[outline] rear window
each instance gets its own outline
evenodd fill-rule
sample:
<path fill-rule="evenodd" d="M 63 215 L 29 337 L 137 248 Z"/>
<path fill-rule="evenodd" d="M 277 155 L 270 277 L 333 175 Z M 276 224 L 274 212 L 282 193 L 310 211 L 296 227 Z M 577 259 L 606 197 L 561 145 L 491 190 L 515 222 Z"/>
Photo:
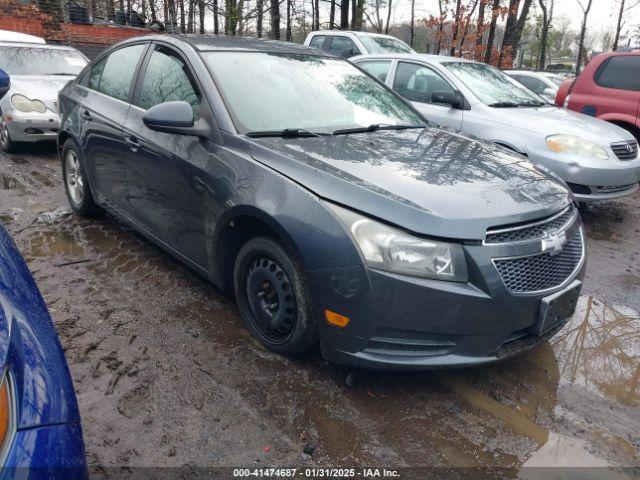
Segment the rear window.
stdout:
<path fill-rule="evenodd" d="M 602 87 L 607 88 L 626 90 L 640 91 L 640 56 L 632 56 L 626 55 L 612 57 L 604 62 L 597 71 L 595 77 L 596 84 Z"/>

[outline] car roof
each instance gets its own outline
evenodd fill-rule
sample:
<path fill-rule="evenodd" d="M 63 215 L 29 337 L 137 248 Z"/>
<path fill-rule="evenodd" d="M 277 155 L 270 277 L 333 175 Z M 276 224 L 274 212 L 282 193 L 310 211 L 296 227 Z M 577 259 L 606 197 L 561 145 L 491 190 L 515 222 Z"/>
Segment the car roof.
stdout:
<path fill-rule="evenodd" d="M 45 44 L 30 43 L 18 42 L 8 42 L 0 40 L 0 47 L 10 47 L 27 48 L 48 49 L 52 49 L 72 51 L 78 51 L 73 47 L 63 45 Z"/>
<path fill-rule="evenodd" d="M 344 30 L 321 30 L 317 31 L 312 31 L 307 35 L 344 35 L 346 34 L 360 36 L 364 36 L 381 37 L 399 39 L 392 35 L 384 34 L 373 32 L 358 31 Z"/>
<path fill-rule="evenodd" d="M 191 45 L 195 49 L 199 51 L 245 51 L 277 53 L 294 54 L 308 54 L 328 56 L 333 56 L 310 47 L 276 40 L 248 37 L 216 35 L 204 35 L 200 34 L 184 35 L 175 35 L 156 35 L 143 38 L 157 40 L 161 40 L 170 37 L 183 41 Z"/>
<path fill-rule="evenodd" d="M 11 42 L 35 44 L 46 44 L 46 42 L 43 38 L 19 32 L 12 31 L 8 30 L 0 30 L 0 42 Z"/>
<path fill-rule="evenodd" d="M 415 60 L 432 63 L 445 63 L 454 61 L 464 63 L 481 63 L 457 57 L 428 54 L 406 53 L 384 53 L 382 54 L 368 54 L 350 58 L 351 61 L 370 59 L 387 59 L 410 60 Z"/>

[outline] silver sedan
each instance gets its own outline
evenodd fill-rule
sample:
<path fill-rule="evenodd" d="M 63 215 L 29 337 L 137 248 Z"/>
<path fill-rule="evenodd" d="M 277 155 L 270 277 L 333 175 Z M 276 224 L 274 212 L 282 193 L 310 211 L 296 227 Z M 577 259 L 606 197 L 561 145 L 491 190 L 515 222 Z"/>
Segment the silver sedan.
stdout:
<path fill-rule="evenodd" d="M 532 162 L 540 164 L 559 175 L 570 187 L 580 202 L 598 201 L 629 195 L 637 190 L 640 179 L 640 160 L 638 156 L 638 143 L 630 133 L 610 123 L 550 105 L 543 99 L 502 72 L 488 65 L 458 58 L 417 54 L 382 54 L 353 57 L 352 61 L 409 100 L 430 122 L 496 143 L 527 156 Z"/>
<path fill-rule="evenodd" d="M 62 46 L 30 43 L 0 42 L 0 65 L 11 77 L 11 89 L 0 101 L 0 150 L 9 152 L 20 142 L 55 141 L 59 125 L 57 102 L 58 93 L 67 82 L 75 77 L 87 63 L 87 58 L 74 48 Z"/>

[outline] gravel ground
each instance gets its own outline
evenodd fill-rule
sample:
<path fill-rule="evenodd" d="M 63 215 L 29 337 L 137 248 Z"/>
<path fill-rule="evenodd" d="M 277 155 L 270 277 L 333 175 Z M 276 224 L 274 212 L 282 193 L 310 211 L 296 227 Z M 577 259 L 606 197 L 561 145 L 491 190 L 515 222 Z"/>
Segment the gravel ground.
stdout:
<path fill-rule="evenodd" d="M 64 193 L 59 162 L 52 147 L 34 147 L 12 155 L 0 155 L 0 219 L 14 237 L 32 271 L 52 314 L 68 359 L 82 415 L 88 460 L 95 475 L 109 477 L 109 467 L 166 466 L 280 466 L 291 465 L 416 467 L 503 467 L 526 478 L 522 465 L 640 466 L 640 195 L 595 206 L 583 215 L 588 235 L 589 265 L 577 314 L 555 338 L 523 356 L 491 367 L 470 370 L 414 373 L 361 373 L 355 389 L 345 387 L 346 369 L 324 363 L 317 352 L 289 360 L 266 351 L 243 327 L 233 300 L 110 216 L 91 222 L 71 215 Z M 478 477 L 474 471 L 458 470 L 459 475 Z"/>

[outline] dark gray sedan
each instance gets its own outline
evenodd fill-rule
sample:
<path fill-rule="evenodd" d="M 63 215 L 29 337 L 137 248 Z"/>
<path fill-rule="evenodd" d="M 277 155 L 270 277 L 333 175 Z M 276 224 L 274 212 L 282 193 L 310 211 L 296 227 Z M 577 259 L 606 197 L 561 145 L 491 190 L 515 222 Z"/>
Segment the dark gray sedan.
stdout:
<path fill-rule="evenodd" d="M 518 155 L 492 145 L 426 126 L 420 114 L 384 85 L 350 63 L 310 48 L 266 40 L 165 35 L 128 40 L 115 46 L 93 62 L 59 94 L 63 123 L 58 139 L 66 188 L 73 211 L 84 216 L 110 211 L 220 287 L 235 293 L 242 318 L 255 336 L 269 349 L 286 355 L 303 352 L 319 342 L 323 356 L 329 361 L 376 368 L 419 368 L 483 364 L 505 358 L 532 347 L 553 335 L 574 311 L 586 260 L 582 224 L 571 195 L 562 181 Z"/>

